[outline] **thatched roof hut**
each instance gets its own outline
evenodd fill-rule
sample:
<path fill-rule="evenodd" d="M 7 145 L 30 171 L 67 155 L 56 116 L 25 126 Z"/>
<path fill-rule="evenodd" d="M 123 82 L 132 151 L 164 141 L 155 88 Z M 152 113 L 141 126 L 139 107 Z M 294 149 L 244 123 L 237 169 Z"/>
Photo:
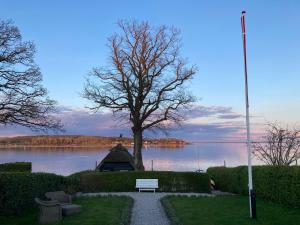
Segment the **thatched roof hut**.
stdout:
<path fill-rule="evenodd" d="M 134 163 L 134 159 L 133 157 L 128 151 L 125 147 L 120 144 L 119 144 L 109 150 L 110 151 L 104 159 L 97 165 L 96 170 L 97 171 L 128 171 L 135 170 Z"/>

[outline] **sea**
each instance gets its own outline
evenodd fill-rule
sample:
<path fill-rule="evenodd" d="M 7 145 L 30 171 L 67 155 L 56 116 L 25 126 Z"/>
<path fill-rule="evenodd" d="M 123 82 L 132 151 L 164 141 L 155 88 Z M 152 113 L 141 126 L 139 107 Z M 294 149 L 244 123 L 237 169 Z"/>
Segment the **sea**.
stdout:
<path fill-rule="evenodd" d="M 181 147 L 176 148 L 162 147 L 145 147 L 142 152 L 143 156 L 143 162 L 146 170 L 161 171 L 206 171 L 207 167 L 222 166 L 232 167 L 242 165 L 247 165 L 247 147 L 245 143 L 192 143 Z M 109 152 L 109 148 L 36 148 L 30 148 L 18 148 L 0 149 L 0 163 L 15 162 L 32 162 L 32 172 L 44 172 L 53 173 L 61 175 L 68 175 L 85 170 L 94 170 L 96 166 Z M 257 160 L 253 159 L 253 164 L 260 164 Z M 132 147 L 128 149 L 132 154 Z"/>

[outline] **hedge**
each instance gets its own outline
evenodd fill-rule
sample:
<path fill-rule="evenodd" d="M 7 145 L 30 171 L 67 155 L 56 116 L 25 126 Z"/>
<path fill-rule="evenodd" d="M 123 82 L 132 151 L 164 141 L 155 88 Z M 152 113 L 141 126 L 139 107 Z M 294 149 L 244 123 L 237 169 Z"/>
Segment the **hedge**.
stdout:
<path fill-rule="evenodd" d="M 89 172 L 81 174 L 80 183 L 80 187 L 83 192 L 125 192 L 136 191 L 135 186 L 136 179 L 158 179 L 159 183 L 158 192 L 203 192 L 210 193 L 209 176 L 206 174 L 190 172 L 149 172 L 140 172 L 136 171 L 134 172 Z"/>
<path fill-rule="evenodd" d="M 300 207 L 300 166 L 253 166 L 253 182 L 254 190 L 257 196 L 263 199 L 271 201 L 277 203 L 294 207 Z M 248 194 L 248 175 L 246 166 L 241 166 L 233 168 L 220 167 L 216 167 L 208 168 L 207 172 L 216 183 L 216 188 L 223 191 L 246 195 Z"/>
<path fill-rule="evenodd" d="M 31 162 L 16 162 L 12 163 L 8 163 L 0 164 L 0 172 L 31 172 L 32 168 L 32 166 Z"/>
<path fill-rule="evenodd" d="M 34 199 L 36 197 L 45 198 L 45 192 L 52 191 L 63 190 L 69 193 L 74 193 L 78 191 L 93 192 L 136 191 L 135 186 L 135 180 L 138 178 L 155 178 L 159 179 L 159 187 L 158 191 L 171 192 L 210 192 L 209 177 L 207 174 L 203 174 L 190 172 L 98 172 L 84 171 L 67 177 L 46 173 L 35 173 L 13 172 L 0 172 L 0 215 L 20 214 L 27 209 L 35 206 Z"/>
<path fill-rule="evenodd" d="M 50 191 L 63 190 L 67 190 L 71 187 L 76 186 L 76 180 L 61 176 L 53 174 L 45 173 L 32 173 L 10 172 L 2 172 L 0 175 L 0 214 L 4 215 L 13 214 L 18 214 L 22 213 L 25 209 L 35 207 L 34 198 L 37 197 L 45 198 L 44 193 Z"/>

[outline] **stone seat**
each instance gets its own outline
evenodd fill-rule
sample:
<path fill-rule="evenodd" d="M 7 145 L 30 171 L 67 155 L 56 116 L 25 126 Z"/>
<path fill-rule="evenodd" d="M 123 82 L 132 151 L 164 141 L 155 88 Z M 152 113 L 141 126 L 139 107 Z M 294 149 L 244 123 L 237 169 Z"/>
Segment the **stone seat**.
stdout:
<path fill-rule="evenodd" d="M 72 204 L 61 204 L 62 211 L 62 215 L 65 216 L 67 216 L 75 214 L 81 212 L 82 207 L 80 205 Z"/>

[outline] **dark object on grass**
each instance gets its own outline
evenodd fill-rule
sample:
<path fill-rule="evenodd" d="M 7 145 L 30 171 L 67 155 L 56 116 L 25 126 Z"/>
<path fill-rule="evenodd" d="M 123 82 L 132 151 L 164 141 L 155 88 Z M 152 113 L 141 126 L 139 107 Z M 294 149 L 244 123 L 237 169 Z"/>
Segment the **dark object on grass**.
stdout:
<path fill-rule="evenodd" d="M 38 198 L 35 198 L 35 202 L 38 204 L 39 208 L 39 223 L 45 224 L 46 223 L 51 223 L 59 221 L 62 219 L 62 209 L 58 201 L 43 201 Z"/>
<path fill-rule="evenodd" d="M 120 144 L 119 144 L 112 148 L 108 154 L 100 163 L 96 168 L 96 171 L 131 171 L 135 170 L 134 163 L 134 159 L 133 157 L 128 151 L 125 147 Z"/>
<path fill-rule="evenodd" d="M 255 190 L 251 190 L 250 192 L 251 202 L 251 212 L 252 218 L 256 219 L 257 218 L 256 207 L 256 195 L 254 191 Z"/>

